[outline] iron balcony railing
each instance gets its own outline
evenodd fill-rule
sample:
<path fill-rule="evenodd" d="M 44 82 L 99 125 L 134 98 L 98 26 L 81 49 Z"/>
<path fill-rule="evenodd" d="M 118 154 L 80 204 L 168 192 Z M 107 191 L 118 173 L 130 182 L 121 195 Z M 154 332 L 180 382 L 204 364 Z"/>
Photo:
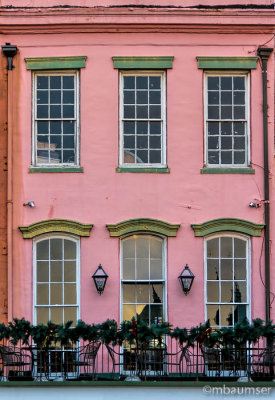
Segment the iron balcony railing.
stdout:
<path fill-rule="evenodd" d="M 5 339 L 0 344 L 0 377 L 1 381 L 14 380 L 52 381 L 61 380 L 121 380 L 125 379 L 158 380 L 216 380 L 237 379 L 241 377 L 247 377 L 253 380 L 271 380 L 275 378 L 275 349 L 273 344 L 267 342 L 265 338 L 261 338 L 256 342 L 232 347 L 217 345 L 210 348 L 205 347 L 202 343 L 196 342 L 191 346 L 180 345 L 176 340 L 170 337 L 163 337 L 161 342 L 152 340 L 148 345 L 141 344 L 135 345 L 124 343 L 124 346 L 101 343 L 100 341 L 62 345 L 52 342 L 48 347 L 38 346 L 32 343 L 25 344 L 19 343 L 15 346 Z"/>

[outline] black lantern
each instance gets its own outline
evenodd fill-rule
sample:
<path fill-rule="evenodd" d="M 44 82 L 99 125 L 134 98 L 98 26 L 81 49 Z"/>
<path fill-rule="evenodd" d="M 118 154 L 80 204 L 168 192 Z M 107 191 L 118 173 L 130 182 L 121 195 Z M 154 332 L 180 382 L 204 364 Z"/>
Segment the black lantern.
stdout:
<path fill-rule="evenodd" d="M 185 294 L 186 295 L 188 294 L 191 288 L 195 276 L 194 275 L 189 268 L 187 264 L 186 264 L 185 268 L 184 268 L 179 277 L 178 277 L 183 291 Z"/>
<path fill-rule="evenodd" d="M 93 279 L 97 290 L 100 295 L 103 293 L 106 283 L 108 276 L 101 266 L 101 264 L 99 264 L 98 268 L 92 276 Z"/>

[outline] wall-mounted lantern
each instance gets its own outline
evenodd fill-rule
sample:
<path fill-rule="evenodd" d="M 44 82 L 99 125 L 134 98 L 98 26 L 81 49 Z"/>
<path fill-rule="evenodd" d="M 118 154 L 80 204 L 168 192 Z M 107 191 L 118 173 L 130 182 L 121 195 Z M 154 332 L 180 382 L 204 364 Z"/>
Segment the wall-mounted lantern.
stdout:
<path fill-rule="evenodd" d="M 185 268 L 183 270 L 178 278 L 180 282 L 182 289 L 185 295 L 186 295 L 189 293 L 195 277 L 194 275 L 189 268 L 190 267 L 186 264 Z"/>
<path fill-rule="evenodd" d="M 98 268 L 92 276 L 93 279 L 97 290 L 100 295 L 103 293 L 106 283 L 108 276 L 101 266 L 101 264 L 99 264 Z"/>

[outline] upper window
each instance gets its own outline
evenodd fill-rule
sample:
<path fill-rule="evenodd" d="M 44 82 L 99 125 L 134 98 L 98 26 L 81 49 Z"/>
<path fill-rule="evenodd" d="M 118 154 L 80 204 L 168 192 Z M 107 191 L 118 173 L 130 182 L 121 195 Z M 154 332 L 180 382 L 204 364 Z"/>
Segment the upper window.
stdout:
<path fill-rule="evenodd" d="M 249 290 L 248 286 L 249 280 L 248 269 L 249 259 L 249 242 L 247 238 L 240 236 L 232 236 L 226 235 L 215 237 L 210 237 L 205 242 L 205 270 L 206 278 L 205 282 L 206 286 L 206 319 L 209 319 L 211 326 L 216 327 L 233 326 L 238 322 L 242 322 L 245 318 L 249 318 Z"/>
<path fill-rule="evenodd" d="M 34 288 L 35 322 L 38 324 L 45 324 L 49 321 L 60 324 L 64 323 L 69 320 L 72 320 L 74 325 L 79 317 L 79 295 L 78 291 L 79 273 L 79 241 L 68 237 L 53 236 L 49 238 L 40 240 L 35 242 L 34 251 L 34 280 L 35 284 Z"/>
<path fill-rule="evenodd" d="M 130 72 L 120 72 L 120 86 L 121 90 L 120 95 L 120 165 L 126 167 L 162 167 L 166 165 L 166 106 L 165 83 L 165 72 L 159 71 L 130 71 Z"/>
<path fill-rule="evenodd" d="M 205 102 L 206 164 L 209 167 L 247 167 L 249 163 L 248 119 L 249 99 L 248 77 L 247 73 L 237 72 L 223 72 L 219 73 L 215 72 L 211 72 L 205 74 Z"/>
<path fill-rule="evenodd" d="M 48 72 L 35 72 L 33 76 L 33 166 L 52 166 L 68 165 L 70 166 L 79 165 L 78 135 L 79 127 L 79 109 L 78 105 L 79 91 L 79 73 L 76 71 Z"/>

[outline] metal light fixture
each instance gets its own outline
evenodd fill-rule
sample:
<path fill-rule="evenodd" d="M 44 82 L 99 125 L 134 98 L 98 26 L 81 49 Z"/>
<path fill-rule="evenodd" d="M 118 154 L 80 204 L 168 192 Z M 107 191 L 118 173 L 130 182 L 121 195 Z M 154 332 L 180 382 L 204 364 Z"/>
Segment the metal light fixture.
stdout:
<path fill-rule="evenodd" d="M 99 264 L 98 268 L 92 276 L 93 279 L 97 290 L 100 295 L 103 293 L 108 277 L 108 276 L 101 266 L 101 264 Z"/>
<path fill-rule="evenodd" d="M 195 277 L 194 275 L 189 268 L 190 267 L 186 264 L 185 268 L 183 270 L 178 278 L 180 282 L 182 289 L 185 295 L 186 295 L 189 293 Z"/>
<path fill-rule="evenodd" d="M 27 203 L 23 203 L 23 206 L 28 206 L 32 208 L 36 206 L 35 205 L 34 201 L 30 201 Z"/>

